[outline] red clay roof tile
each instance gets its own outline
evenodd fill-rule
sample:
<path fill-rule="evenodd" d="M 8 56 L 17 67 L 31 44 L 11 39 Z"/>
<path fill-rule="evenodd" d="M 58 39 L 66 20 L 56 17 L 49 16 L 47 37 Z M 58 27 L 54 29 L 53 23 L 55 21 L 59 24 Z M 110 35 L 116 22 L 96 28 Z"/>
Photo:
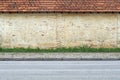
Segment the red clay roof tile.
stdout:
<path fill-rule="evenodd" d="M 0 12 L 120 12 L 120 0 L 0 0 Z"/>

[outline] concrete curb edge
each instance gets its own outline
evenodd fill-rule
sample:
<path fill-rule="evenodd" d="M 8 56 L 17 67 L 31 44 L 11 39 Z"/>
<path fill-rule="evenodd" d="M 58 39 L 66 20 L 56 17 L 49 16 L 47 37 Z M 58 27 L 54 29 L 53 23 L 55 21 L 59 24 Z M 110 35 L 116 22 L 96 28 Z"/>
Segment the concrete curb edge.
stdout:
<path fill-rule="evenodd" d="M 32 61 L 36 60 L 34 61 L 43 60 L 120 60 L 120 53 L 0 53 L 0 61 L 9 61 L 7 60 L 14 61 L 18 61 L 25 60 L 29 61 L 34 60 Z"/>

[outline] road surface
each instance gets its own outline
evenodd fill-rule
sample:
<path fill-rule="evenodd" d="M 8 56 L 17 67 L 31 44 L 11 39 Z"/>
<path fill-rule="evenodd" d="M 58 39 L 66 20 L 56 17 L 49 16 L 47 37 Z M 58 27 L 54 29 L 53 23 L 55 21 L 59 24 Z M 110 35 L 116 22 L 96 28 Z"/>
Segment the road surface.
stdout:
<path fill-rule="evenodd" d="M 0 61 L 0 80 L 120 80 L 120 61 Z"/>

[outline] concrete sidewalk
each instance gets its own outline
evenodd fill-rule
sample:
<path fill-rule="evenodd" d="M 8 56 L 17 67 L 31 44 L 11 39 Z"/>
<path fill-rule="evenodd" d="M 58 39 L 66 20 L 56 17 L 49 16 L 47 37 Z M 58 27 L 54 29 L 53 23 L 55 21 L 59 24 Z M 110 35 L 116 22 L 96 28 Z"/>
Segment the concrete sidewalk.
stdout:
<path fill-rule="evenodd" d="M 120 80 L 120 61 L 0 61 L 0 80 Z"/>
<path fill-rule="evenodd" d="M 19 60 L 17 61 L 22 60 L 120 60 L 120 53 L 0 53 L 0 59 L 1 61 L 12 60 Z"/>

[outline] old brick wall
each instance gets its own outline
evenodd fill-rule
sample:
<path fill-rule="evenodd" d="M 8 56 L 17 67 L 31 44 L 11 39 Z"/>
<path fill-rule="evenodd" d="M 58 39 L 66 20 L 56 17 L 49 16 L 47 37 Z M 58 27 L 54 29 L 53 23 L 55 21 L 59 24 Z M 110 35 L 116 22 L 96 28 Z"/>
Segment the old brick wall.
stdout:
<path fill-rule="evenodd" d="M 66 47 L 83 46 L 85 45 L 93 47 L 115 47 L 119 46 L 120 37 L 119 33 L 120 31 L 119 26 L 120 28 L 120 14 L 118 13 L 32 13 L 18 13 L 20 14 L 14 13 L 10 13 L 12 14 L 6 13 L 2 14 L 1 12 L 0 17 L 0 46 L 3 47 L 7 47 L 11 48 L 18 47 L 23 47 L 27 48 L 28 47 L 35 48 L 39 47 L 40 48 L 47 48 L 62 47 Z"/>

